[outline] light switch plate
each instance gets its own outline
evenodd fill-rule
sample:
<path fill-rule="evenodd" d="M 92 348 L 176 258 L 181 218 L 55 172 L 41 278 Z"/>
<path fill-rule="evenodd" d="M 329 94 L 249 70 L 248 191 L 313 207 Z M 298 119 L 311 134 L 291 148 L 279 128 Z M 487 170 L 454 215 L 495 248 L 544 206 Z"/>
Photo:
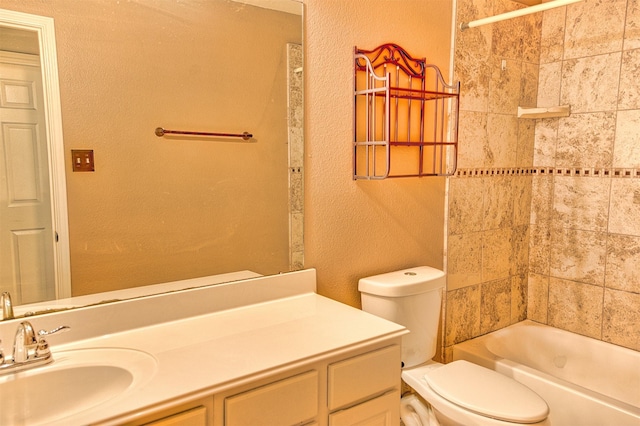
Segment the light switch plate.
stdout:
<path fill-rule="evenodd" d="M 72 156 L 73 172 L 91 172 L 95 171 L 94 156 L 93 150 L 71 150 Z"/>

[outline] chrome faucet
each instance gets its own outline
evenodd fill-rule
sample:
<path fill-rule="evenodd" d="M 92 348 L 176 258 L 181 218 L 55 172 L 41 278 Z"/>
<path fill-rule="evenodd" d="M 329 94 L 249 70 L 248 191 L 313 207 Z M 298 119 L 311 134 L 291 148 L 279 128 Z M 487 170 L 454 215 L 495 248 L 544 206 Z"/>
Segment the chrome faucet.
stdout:
<path fill-rule="evenodd" d="M 0 295 L 1 315 L 0 320 L 6 320 L 14 318 L 13 308 L 11 298 L 9 292 L 4 292 Z"/>
<path fill-rule="evenodd" d="M 0 375 L 19 371 L 38 366 L 44 365 L 53 361 L 49 347 L 47 342 L 45 336 L 70 329 L 68 326 L 62 326 L 50 331 L 41 330 L 36 334 L 31 323 L 27 321 L 23 321 L 18 326 L 15 337 L 12 356 L 8 358 L 2 354 L 0 349 Z"/>
<path fill-rule="evenodd" d="M 35 359 L 37 355 L 38 345 L 38 341 L 36 338 L 35 332 L 31 324 L 25 321 L 20 323 L 16 331 L 13 349 L 13 356 L 12 358 L 14 363 L 24 363 L 31 359 Z"/>

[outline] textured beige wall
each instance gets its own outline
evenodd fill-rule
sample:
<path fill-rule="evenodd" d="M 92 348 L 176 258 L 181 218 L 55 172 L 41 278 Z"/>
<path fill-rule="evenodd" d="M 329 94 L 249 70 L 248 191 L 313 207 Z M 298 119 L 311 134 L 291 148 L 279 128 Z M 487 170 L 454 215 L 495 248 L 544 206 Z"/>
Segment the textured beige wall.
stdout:
<path fill-rule="evenodd" d="M 418 265 L 443 266 L 444 202 L 444 178 L 411 178 L 369 182 L 352 180 L 353 72 L 353 47 L 372 48 L 387 42 L 397 43 L 412 53 L 440 66 L 446 77 L 449 70 L 451 2 L 439 0 L 306 0 L 305 39 L 306 164 L 305 185 L 305 267 L 317 267 L 319 293 L 354 306 L 360 305 L 357 283 L 361 277 Z"/>
<path fill-rule="evenodd" d="M 288 268 L 286 85 L 286 42 L 301 43 L 300 16 L 280 14 L 275 25 L 282 35 L 275 37 L 262 23 L 262 15 L 276 12 L 219 1 L 224 7 L 216 9 L 200 1 L 155 1 L 119 2 L 110 0 L 25 2 L 20 0 L 2 0 L 2 8 L 54 17 L 56 29 L 65 148 L 70 157 L 70 149 L 94 149 L 96 168 L 95 173 L 67 173 L 73 294 L 77 295 L 250 268 L 261 273 L 276 273 Z M 256 142 L 249 144 L 180 138 L 157 138 L 153 132 L 158 125 L 170 129 L 254 133 Z"/>

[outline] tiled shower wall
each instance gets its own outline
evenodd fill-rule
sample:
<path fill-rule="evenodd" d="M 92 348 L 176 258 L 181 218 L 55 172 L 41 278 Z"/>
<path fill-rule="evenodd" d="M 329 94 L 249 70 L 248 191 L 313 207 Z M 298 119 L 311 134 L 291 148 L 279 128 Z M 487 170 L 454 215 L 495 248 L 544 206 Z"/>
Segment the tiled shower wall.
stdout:
<path fill-rule="evenodd" d="M 631 0 L 586 0 L 578 4 L 456 33 L 455 78 L 462 82 L 459 140 L 460 150 L 458 175 L 449 180 L 449 201 L 447 262 L 448 286 L 446 295 L 444 345 L 447 350 L 454 344 L 503 327 L 526 318 L 640 350 L 640 166 L 640 49 L 640 15 L 639 2 Z M 457 24 L 521 7 L 508 0 L 458 0 Z M 552 106 L 571 104 L 571 117 L 540 120 L 516 118 L 517 106 Z"/>
<path fill-rule="evenodd" d="M 495 330 L 526 318 L 529 232 L 529 215 L 531 200 L 531 176 L 523 172 L 532 166 L 535 122 L 531 120 L 519 120 L 516 115 L 518 106 L 536 106 L 541 16 L 532 15 L 527 17 L 462 31 L 457 29 L 454 64 L 455 80 L 461 80 L 458 175 L 449 180 L 449 201 L 447 259 L 448 284 L 446 293 L 444 345 L 447 350 L 454 344 Z M 458 0 L 457 24 L 515 9 L 521 6 L 507 0 Z"/>
<path fill-rule="evenodd" d="M 528 318 L 640 351 L 640 3 L 635 0 L 586 0 L 570 7 L 546 12 L 543 19 L 541 46 L 538 102 L 540 106 L 571 104 L 571 116 L 567 118 L 539 120 L 536 125 L 534 166 L 547 172 L 533 178 L 533 195 L 530 236 L 529 297 Z"/>

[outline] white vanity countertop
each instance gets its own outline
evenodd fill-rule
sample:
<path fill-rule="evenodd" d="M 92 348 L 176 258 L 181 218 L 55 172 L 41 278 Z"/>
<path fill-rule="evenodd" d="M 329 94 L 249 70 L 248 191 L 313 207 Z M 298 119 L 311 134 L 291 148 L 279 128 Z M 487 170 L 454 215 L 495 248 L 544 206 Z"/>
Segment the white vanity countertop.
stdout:
<path fill-rule="evenodd" d="M 157 359 L 157 371 L 148 383 L 96 409 L 60 420 L 61 425 L 96 423 L 113 424 L 145 415 L 147 411 L 135 412 L 150 405 L 154 411 L 170 405 L 186 395 L 193 399 L 209 395 L 321 358 L 331 352 L 347 351 L 386 338 L 397 337 L 407 332 L 405 328 L 314 293 L 306 293 L 270 301 L 100 336 L 61 345 L 52 344 L 54 360 L 57 352 L 85 348 L 124 348 L 142 350 Z"/>

